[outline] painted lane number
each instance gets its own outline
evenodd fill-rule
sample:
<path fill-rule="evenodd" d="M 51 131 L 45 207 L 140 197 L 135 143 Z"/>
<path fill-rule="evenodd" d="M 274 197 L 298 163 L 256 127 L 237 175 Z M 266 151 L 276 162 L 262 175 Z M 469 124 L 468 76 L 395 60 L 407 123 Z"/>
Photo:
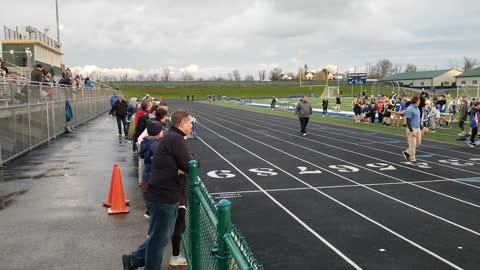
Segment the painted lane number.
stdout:
<path fill-rule="evenodd" d="M 224 179 L 231 178 L 235 177 L 235 174 L 231 173 L 231 171 L 227 170 L 212 170 L 214 171 L 210 171 L 206 174 L 210 177 L 220 179 Z"/>
<path fill-rule="evenodd" d="M 393 166 L 385 163 L 370 163 L 365 165 L 368 167 L 375 168 L 376 168 L 380 170 L 380 171 L 395 170 L 397 169 Z"/>
<path fill-rule="evenodd" d="M 472 163 L 468 163 L 470 162 L 463 163 L 456 159 L 447 159 L 445 160 L 439 160 L 438 162 L 442 163 L 449 164 L 456 166 L 471 166 L 475 165 Z"/>
<path fill-rule="evenodd" d="M 433 168 L 429 166 L 428 163 L 424 162 L 417 162 L 416 164 L 418 168 L 428 169 Z M 406 165 L 411 165 L 411 162 L 399 162 Z"/>
<path fill-rule="evenodd" d="M 360 170 L 357 168 L 352 166 L 346 165 L 330 165 L 329 168 L 336 170 L 339 172 L 357 172 Z"/>
<path fill-rule="evenodd" d="M 278 174 L 279 173 L 274 172 L 274 170 L 270 168 L 256 168 L 252 169 L 249 169 L 250 172 L 256 173 L 256 175 L 261 176 L 274 176 Z"/>

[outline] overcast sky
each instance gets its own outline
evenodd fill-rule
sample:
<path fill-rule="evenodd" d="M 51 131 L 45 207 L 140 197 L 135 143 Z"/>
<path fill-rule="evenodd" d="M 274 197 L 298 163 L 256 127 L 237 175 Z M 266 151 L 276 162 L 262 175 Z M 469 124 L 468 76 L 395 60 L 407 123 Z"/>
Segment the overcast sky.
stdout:
<path fill-rule="evenodd" d="M 460 68 L 464 56 L 480 58 L 480 1 L 474 0 L 443 1 L 433 0 L 303 0 L 291 1 L 281 0 L 243 1 L 203 0 L 166 1 L 158 0 L 84 0 L 80 1 L 59 0 L 60 21 L 64 28 L 61 34 L 66 66 L 92 66 L 107 69 L 131 68 L 130 72 L 154 72 L 166 66 L 173 67 L 177 73 L 185 69 L 197 76 L 225 75 L 234 69 L 239 69 L 242 76 L 251 74 L 257 77 L 257 70 L 279 66 L 285 71 L 296 72 L 300 66 L 306 63 L 312 68 L 316 69 L 329 65 L 338 65 L 341 72 L 356 66 L 358 71 L 364 71 L 366 62 L 373 64 L 382 58 L 387 58 L 399 64 L 415 63 L 422 69 L 448 68 L 457 62 Z M 0 23 L 7 26 L 32 25 L 40 29 L 47 25 L 53 26 L 50 34 L 55 36 L 55 0 L 22 0 L 13 2 L 7 7 L 4 2 Z"/>

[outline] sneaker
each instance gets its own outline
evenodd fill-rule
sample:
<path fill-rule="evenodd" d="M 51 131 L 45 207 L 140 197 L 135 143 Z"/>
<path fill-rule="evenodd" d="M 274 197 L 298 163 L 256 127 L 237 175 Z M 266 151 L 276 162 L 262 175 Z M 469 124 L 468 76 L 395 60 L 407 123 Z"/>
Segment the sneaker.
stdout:
<path fill-rule="evenodd" d="M 144 215 L 145 218 L 150 219 L 150 215 L 148 210 L 147 209 Z"/>
<path fill-rule="evenodd" d="M 409 161 L 410 160 L 410 156 L 408 152 L 406 151 L 402 151 L 402 153 L 406 161 Z"/>
<path fill-rule="evenodd" d="M 417 167 L 417 165 L 416 161 L 411 161 L 411 165 L 415 167 L 416 165 Z"/>
<path fill-rule="evenodd" d="M 433 133 L 437 132 L 435 131 L 437 130 L 431 130 L 428 132 Z"/>
<path fill-rule="evenodd" d="M 123 269 L 126 270 L 134 270 L 134 269 L 130 264 L 130 259 L 131 255 L 122 255 Z"/>
<path fill-rule="evenodd" d="M 305 136 L 308 134 L 306 133 L 301 134 L 304 136 Z"/>
<path fill-rule="evenodd" d="M 186 266 L 188 265 L 186 260 L 184 256 L 178 255 L 180 256 L 172 256 L 170 259 L 169 265 L 172 266 Z"/>
<path fill-rule="evenodd" d="M 120 133 L 118 137 L 121 138 L 122 138 L 122 134 Z"/>
<path fill-rule="evenodd" d="M 460 136 L 458 137 L 462 136 L 466 136 L 466 133 L 464 132 L 460 133 L 456 136 Z"/>
<path fill-rule="evenodd" d="M 476 146 L 476 144 L 474 143 L 469 143 L 469 145 L 470 147 L 475 148 Z"/>

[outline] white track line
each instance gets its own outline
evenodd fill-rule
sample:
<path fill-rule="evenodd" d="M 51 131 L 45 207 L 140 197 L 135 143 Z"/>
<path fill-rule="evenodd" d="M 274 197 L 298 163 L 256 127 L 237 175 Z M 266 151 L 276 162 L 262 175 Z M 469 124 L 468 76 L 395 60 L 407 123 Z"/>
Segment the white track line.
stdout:
<path fill-rule="evenodd" d="M 363 156 L 372 159 L 377 160 L 383 163 L 387 163 L 410 170 L 437 177 L 444 179 L 448 179 L 448 178 L 423 171 L 399 164 L 357 152 L 340 147 L 321 142 L 282 131 L 264 126 L 255 124 L 250 121 L 245 121 L 238 118 L 229 117 L 223 112 L 223 117 L 232 119 L 252 125 L 258 126 L 264 129 L 268 129 L 273 131 L 291 136 L 312 142 L 316 144 L 324 145 L 328 147 L 337 149 L 357 155 Z M 348 161 L 334 157 L 330 155 L 302 146 L 298 144 L 293 144 L 300 147 L 301 147 L 310 151 L 319 153 L 352 165 L 359 166 L 366 170 L 371 171 L 394 180 L 405 182 L 405 180 L 400 179 L 400 178 L 385 174 L 379 172 Z M 480 205 L 460 199 L 456 197 L 445 194 L 428 188 L 411 183 L 408 184 L 426 190 L 451 199 L 476 207 L 480 209 Z M 319 135 L 314 134 L 314 135 L 337 141 L 354 145 L 359 146 L 358 144 L 343 141 L 325 136 Z M 261 134 L 280 140 L 284 141 L 292 145 L 293 143 L 271 135 L 261 133 Z M 451 180 L 454 182 L 464 185 L 472 186 L 476 188 L 480 188 L 477 186 L 457 181 Z M 257 133 L 260 133 L 257 131 L 249 128 L 245 126 L 241 126 L 243 129 L 247 129 Z M 363 147 L 370 148 L 376 150 L 380 150 L 372 147 L 363 146 Z M 240 125 L 230 122 L 231 124 L 235 125 L 240 126 Z M 216 117 L 214 118 L 221 119 Z M 389 154 L 391 153 L 387 151 Z"/>
<path fill-rule="evenodd" d="M 341 188 L 362 187 L 359 185 L 354 184 L 352 185 L 344 185 L 322 186 L 316 186 L 313 188 L 318 189 L 336 189 Z M 400 182 L 384 182 L 386 183 L 381 183 L 363 184 L 366 186 L 382 186 L 399 185 L 403 185 L 406 183 Z M 216 195 L 220 194 L 239 193 L 239 194 L 246 193 L 253 193 L 260 192 L 257 190 L 247 190 L 243 191 L 232 191 L 218 192 L 210 193 Z M 293 191 L 311 189 L 309 188 L 305 188 L 301 187 L 303 188 L 291 188 L 271 189 L 267 189 L 265 190 L 269 192 L 284 191 Z M 428 183 L 447 182 L 452 180 L 450 179 L 443 179 L 441 180 L 436 180 L 414 181 L 411 182 L 415 183 Z"/>
<path fill-rule="evenodd" d="M 345 133 L 345 130 L 323 126 L 313 125 L 319 128 L 309 128 L 309 130 L 319 131 L 324 133 L 333 134 L 344 137 L 352 138 L 357 140 L 370 141 L 370 139 L 364 138 L 360 138 L 357 136 L 352 136 L 343 134 L 341 133 Z M 478 162 L 467 159 L 455 157 L 445 155 L 426 151 L 424 150 L 419 151 L 420 152 L 442 157 L 445 157 L 450 159 L 454 159 L 466 161 L 470 163 L 479 164 L 480 166 L 480 162 Z M 423 161 L 439 165 L 440 166 L 469 172 L 471 171 L 466 170 L 456 167 L 429 160 L 421 159 L 416 159 Z M 285 124 L 285 121 L 278 120 L 274 117 L 268 118 L 269 114 L 264 114 L 264 117 L 255 117 L 255 119 L 261 119 L 267 121 L 270 123 L 274 122 L 279 123 Z M 406 148 L 393 144 L 384 143 L 380 141 L 376 141 L 377 144 L 385 145 L 386 146 L 398 148 L 403 150 Z M 375 136 L 384 140 L 389 140 L 392 138 L 377 136 Z M 357 132 L 356 135 L 368 135 L 361 132 Z M 325 129 L 331 130 L 335 130 L 335 132 L 331 131 L 326 131 Z M 289 122 L 293 122 L 294 119 L 288 118 L 286 119 L 293 120 Z M 315 122 L 310 123 L 320 124 L 321 123 Z M 422 144 L 422 147 L 427 146 L 424 144 Z M 400 154 L 396 154 L 394 155 L 403 156 Z M 350 131 L 346 133 L 351 133 Z M 293 123 L 290 125 L 293 126 Z M 480 173 L 476 174 L 480 175 Z"/>
<path fill-rule="evenodd" d="M 319 137 L 325 138 L 350 144 L 357 146 L 387 153 L 391 156 L 392 152 L 385 150 L 376 148 L 339 139 L 333 138 L 329 136 L 324 136 L 317 133 L 311 133 L 311 135 Z M 446 165 L 441 163 L 423 159 L 416 159 L 418 160 L 444 167 L 453 169 L 471 174 L 475 174 L 480 176 L 480 173 L 474 172 L 464 169 L 453 166 Z M 441 176 L 424 171 L 416 169 L 410 166 L 407 166 L 395 163 L 380 159 L 376 160 L 382 160 L 382 162 L 386 162 L 401 167 L 418 172 L 429 175 L 447 179 L 446 177 Z M 282 125 L 272 124 L 271 119 L 261 118 L 267 121 L 252 120 L 261 123 L 265 123 L 270 125 L 283 127 L 292 130 L 296 130 L 298 129 L 290 128 L 286 127 L 285 122 L 282 122 Z M 475 188 L 480 189 L 480 186 L 473 185 L 468 183 L 453 181 L 457 183 Z M 368 141 L 371 141 L 367 139 L 357 138 L 352 136 L 344 135 L 336 133 L 331 133 L 336 135 L 358 139 Z M 395 155 L 402 157 L 402 154 L 392 153 Z M 464 160 L 470 163 L 475 163 L 474 161 L 468 160 Z M 391 146 L 388 144 L 377 142 L 377 143 L 386 145 Z M 454 159 L 461 160 L 460 158 L 450 157 Z M 394 146 L 402 149 L 406 149 L 398 146 Z M 323 131 L 316 129 L 309 129 L 312 130 Z M 434 155 L 441 156 L 437 154 L 431 153 Z M 255 118 L 260 119 L 260 117 Z M 231 115 L 227 113 L 225 114 Z"/>
<path fill-rule="evenodd" d="M 401 200 L 389 195 L 376 190 L 346 177 L 333 172 L 327 169 L 308 161 L 295 156 L 287 152 L 260 141 L 249 136 L 226 127 L 205 118 L 203 120 L 207 121 L 223 128 L 231 131 L 240 135 L 284 154 L 298 160 L 330 173 L 348 181 L 358 185 L 373 192 L 385 197 L 398 202 L 411 208 L 438 219 L 469 232 L 478 236 L 480 236 L 480 233 L 474 230 L 461 225 L 447 219 L 434 214 L 418 207 Z M 298 145 L 296 145 L 285 140 L 274 137 L 274 136 L 263 134 L 281 141 L 303 148 L 308 149 L 308 148 Z M 323 155 L 329 156 L 330 155 L 320 153 L 321 152 L 315 151 L 317 152 Z M 204 124 L 199 124 L 204 127 L 207 128 Z M 241 127 L 244 129 L 247 127 Z M 216 118 L 222 120 L 224 119 Z"/>
<path fill-rule="evenodd" d="M 198 139 L 214 152 L 243 176 L 254 185 L 271 200 L 293 218 L 306 229 L 310 232 L 322 242 L 341 257 L 352 266 L 356 269 L 363 269 L 359 266 L 329 242 L 294 214 L 286 207 L 275 199 L 274 197 L 267 192 L 259 185 L 227 159 L 201 138 L 197 137 Z"/>
<path fill-rule="evenodd" d="M 355 128 L 349 127 L 344 127 L 348 129 L 347 130 L 343 130 L 338 128 L 329 127 L 334 125 L 334 124 L 318 122 L 312 122 L 310 123 L 314 123 L 322 125 L 328 125 L 326 128 L 354 134 L 358 134 L 355 130 Z M 468 152 L 464 152 L 456 150 L 450 149 L 446 149 L 439 147 L 438 147 L 425 144 L 421 146 L 423 146 L 428 148 L 439 149 L 444 151 L 448 151 L 457 153 L 466 154 L 474 156 L 478 156 L 479 154 L 472 153 Z M 381 136 L 370 134 L 362 134 L 362 135 L 370 137 L 379 138 L 383 139 L 386 138 Z M 403 138 L 403 137 L 399 135 L 389 134 L 385 134 L 385 135 Z M 230 109 L 235 109 L 250 112 L 254 113 L 251 111 L 234 108 Z M 274 115 L 270 115 L 279 118 L 286 118 L 280 116 Z M 439 135 L 443 135 L 450 136 L 449 134 L 445 134 L 437 133 Z M 439 142 L 432 141 L 426 141 L 433 143 L 437 143 Z M 451 134 L 452 138 L 456 138 L 452 135 Z M 343 121 L 340 117 L 339 119 L 341 121 Z M 453 146 L 455 146 L 452 144 L 448 144 Z M 226 108 L 230 108 L 231 107 L 224 107 Z"/>
<path fill-rule="evenodd" d="M 221 138 L 227 141 L 243 150 L 253 156 L 265 162 L 286 174 L 324 196 L 342 206 L 365 219 L 401 239 L 415 247 L 436 258 L 456 269 L 462 269 L 462 268 L 449 261 L 444 258 L 413 241 L 396 232 L 382 224 L 374 220 L 345 204 L 323 192 L 315 188 L 309 184 L 272 163 L 262 158 L 254 153 L 232 141 L 203 125 L 203 127 L 207 129 Z M 262 188 L 253 181 L 254 180 L 248 179 L 257 186 L 260 190 Z M 202 142 L 206 144 L 206 142 L 201 139 Z M 231 166 L 235 166 L 233 164 L 229 163 Z M 268 194 L 265 190 L 264 194 Z M 241 173 L 246 177 L 246 174 Z M 218 156 L 220 154 L 217 152 Z"/>

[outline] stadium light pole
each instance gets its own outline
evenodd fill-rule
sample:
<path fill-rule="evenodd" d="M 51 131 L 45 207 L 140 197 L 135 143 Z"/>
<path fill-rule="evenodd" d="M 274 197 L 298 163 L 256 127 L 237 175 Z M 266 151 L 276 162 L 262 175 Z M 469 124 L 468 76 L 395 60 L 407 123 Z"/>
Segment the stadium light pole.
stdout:
<path fill-rule="evenodd" d="M 61 47 L 60 38 L 60 28 L 59 17 L 58 4 L 58 0 L 55 0 L 56 13 L 57 33 L 57 42 L 59 47 Z"/>

